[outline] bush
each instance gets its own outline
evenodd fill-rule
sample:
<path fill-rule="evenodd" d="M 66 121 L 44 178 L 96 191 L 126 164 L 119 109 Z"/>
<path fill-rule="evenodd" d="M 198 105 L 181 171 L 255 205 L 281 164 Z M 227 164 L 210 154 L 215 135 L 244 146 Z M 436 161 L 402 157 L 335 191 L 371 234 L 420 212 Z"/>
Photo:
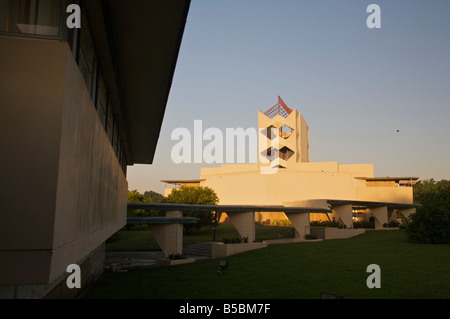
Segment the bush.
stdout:
<path fill-rule="evenodd" d="M 147 192 L 147 191 L 143 194 L 139 193 L 136 189 L 131 191 L 128 191 L 128 195 L 127 200 L 128 203 L 152 203 L 154 198 L 155 200 L 159 194 L 161 198 L 162 195 L 152 191 Z M 140 217 L 162 216 L 161 212 L 157 210 L 130 209 L 127 209 L 127 216 Z"/>
<path fill-rule="evenodd" d="M 185 259 L 187 258 L 183 255 L 179 253 L 175 254 L 170 254 L 168 257 L 168 259 L 172 260 L 176 260 Z"/>
<path fill-rule="evenodd" d="M 338 222 L 332 221 L 325 221 L 319 220 L 321 221 L 311 221 L 310 224 L 311 226 L 326 227 L 337 227 L 339 226 Z"/>
<path fill-rule="evenodd" d="M 244 242 L 244 243 L 248 243 L 248 237 L 244 237 L 242 240 L 240 237 L 237 237 L 233 238 L 224 238 L 223 241 L 224 244 L 236 244 Z"/>
<path fill-rule="evenodd" d="M 444 180 L 436 182 L 432 179 L 415 186 L 415 202 L 419 203 L 423 206 L 418 208 L 416 212 L 410 215 L 406 222 L 406 230 L 408 241 L 415 243 L 419 243 L 446 244 L 450 243 L 450 181 Z"/>
<path fill-rule="evenodd" d="M 306 240 L 310 240 L 317 239 L 317 236 L 310 234 L 305 235 L 304 237 Z"/>
<path fill-rule="evenodd" d="M 354 229 L 363 228 L 375 228 L 375 225 L 374 220 L 372 221 L 365 221 L 353 222 L 353 227 Z"/>
<path fill-rule="evenodd" d="M 270 224 L 273 226 L 292 226 L 292 224 L 290 220 L 288 219 L 275 219 L 277 220 L 273 219 L 275 220 L 271 220 Z"/>
<path fill-rule="evenodd" d="M 383 227 L 386 228 L 395 228 L 400 226 L 400 223 L 397 221 L 391 221 L 388 223 L 383 224 Z"/>

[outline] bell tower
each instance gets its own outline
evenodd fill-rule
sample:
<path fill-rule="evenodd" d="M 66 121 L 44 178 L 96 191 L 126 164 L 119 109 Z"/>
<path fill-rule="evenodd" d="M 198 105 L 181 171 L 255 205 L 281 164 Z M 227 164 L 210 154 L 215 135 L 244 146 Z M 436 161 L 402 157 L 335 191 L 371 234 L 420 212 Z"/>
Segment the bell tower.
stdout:
<path fill-rule="evenodd" d="M 296 163 L 309 162 L 309 129 L 307 124 L 303 117 L 296 109 L 292 109 L 287 106 L 279 95 L 278 98 L 278 103 L 263 113 L 258 110 L 258 125 L 259 129 L 258 133 L 259 145 L 259 149 L 258 164 L 266 166 L 270 163 L 270 167 L 286 168 L 293 167 Z"/>

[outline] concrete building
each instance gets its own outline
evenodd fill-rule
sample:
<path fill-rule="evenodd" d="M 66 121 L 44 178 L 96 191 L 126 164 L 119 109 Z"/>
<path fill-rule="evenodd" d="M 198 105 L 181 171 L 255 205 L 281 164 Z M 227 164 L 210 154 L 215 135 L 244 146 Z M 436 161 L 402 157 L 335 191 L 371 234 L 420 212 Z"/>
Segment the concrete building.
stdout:
<path fill-rule="evenodd" d="M 308 220 L 336 221 L 343 227 L 351 229 L 354 221 L 369 220 L 372 216 L 375 220 L 375 228 L 380 229 L 385 224 L 397 219 L 397 212 L 408 215 L 415 211 L 412 185 L 418 181 L 418 177 L 375 177 L 373 164 L 340 164 L 336 162 L 309 162 L 309 129 L 305 120 L 297 110 L 289 108 L 279 96 L 278 103 L 263 113 L 258 111 L 259 141 L 258 162 L 249 164 L 225 164 L 218 167 L 201 168 L 200 179 L 187 181 L 165 181 L 180 185 L 196 183 L 213 188 L 218 195 L 220 205 L 239 205 L 280 206 L 331 207 L 331 213 L 311 213 Z M 280 220 L 293 219 L 282 212 L 265 212 L 255 212 L 255 220 L 262 223 Z M 170 193 L 170 188 L 166 187 L 166 194 Z M 223 213 L 221 221 L 227 217 Z"/>
<path fill-rule="evenodd" d="M 81 28 L 68 28 L 67 19 L 73 11 L 66 12 L 68 5 L 80 1 L 45 0 L 35 1 L 16 1 L 0 0 L 0 118 L 2 155 L 0 159 L 1 168 L 0 233 L 0 298 L 29 298 L 76 297 L 103 272 L 104 242 L 125 224 L 127 201 L 126 165 L 152 163 L 170 89 L 190 3 L 186 0 L 83 1 L 81 5 Z M 66 269 L 69 264 L 78 264 L 81 268 L 81 289 L 69 289 L 65 283 Z"/>

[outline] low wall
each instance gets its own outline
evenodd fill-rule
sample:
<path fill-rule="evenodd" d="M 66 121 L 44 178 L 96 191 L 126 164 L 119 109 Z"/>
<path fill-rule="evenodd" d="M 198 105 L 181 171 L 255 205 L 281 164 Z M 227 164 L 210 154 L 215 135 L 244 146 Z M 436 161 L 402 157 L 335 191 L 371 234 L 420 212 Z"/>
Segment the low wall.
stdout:
<path fill-rule="evenodd" d="M 229 256 L 247 251 L 256 249 L 265 248 L 268 244 L 264 242 L 259 242 L 255 243 L 249 243 L 231 244 L 217 243 L 213 243 L 211 248 L 212 258 L 220 258 Z"/>
<path fill-rule="evenodd" d="M 325 229 L 325 240 L 331 239 L 335 239 L 350 238 L 361 234 L 365 232 L 365 229 L 341 229 L 337 228 L 327 227 Z"/>

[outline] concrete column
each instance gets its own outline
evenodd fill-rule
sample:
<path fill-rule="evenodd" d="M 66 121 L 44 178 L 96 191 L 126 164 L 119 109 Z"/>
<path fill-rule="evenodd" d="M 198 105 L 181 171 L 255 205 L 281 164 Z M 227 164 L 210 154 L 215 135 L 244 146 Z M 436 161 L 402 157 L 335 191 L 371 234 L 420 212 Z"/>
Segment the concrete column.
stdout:
<path fill-rule="evenodd" d="M 397 221 L 397 210 L 393 208 L 388 207 L 387 211 L 388 213 L 388 223 L 392 221 Z"/>
<path fill-rule="evenodd" d="M 343 205 L 334 205 L 332 208 L 336 215 L 337 215 L 339 222 L 345 225 L 347 229 L 349 229 L 353 228 L 353 220 L 352 205 L 350 204 L 345 204 Z"/>
<path fill-rule="evenodd" d="M 306 212 L 288 213 L 285 212 L 286 215 L 291 222 L 294 227 L 296 231 L 295 236 L 296 239 L 304 239 L 305 235 L 310 235 L 310 213 Z M 313 199 L 311 200 L 301 200 L 289 202 L 283 202 L 284 206 L 289 207 L 305 207 L 314 208 L 329 209 L 328 201 L 324 199 Z"/>
<path fill-rule="evenodd" d="M 285 213 L 288 218 L 291 222 L 296 231 L 295 235 L 295 239 L 305 239 L 305 235 L 309 235 L 310 233 L 310 214 L 308 213 Z"/>
<path fill-rule="evenodd" d="M 246 237 L 248 238 L 248 242 L 251 243 L 255 240 L 255 216 L 254 212 L 236 212 L 226 212 L 233 224 L 236 228 L 241 238 L 242 239 Z"/>
<path fill-rule="evenodd" d="M 383 229 L 383 224 L 388 223 L 388 210 L 387 206 L 383 206 L 379 207 L 371 207 L 372 216 L 375 217 L 375 229 Z"/>
<path fill-rule="evenodd" d="M 166 259 L 169 255 L 182 254 L 183 230 L 183 225 L 176 223 L 174 224 L 149 224 L 150 228 L 155 238 L 163 253 Z M 182 211 L 166 211 L 166 217 L 182 217 Z"/>

